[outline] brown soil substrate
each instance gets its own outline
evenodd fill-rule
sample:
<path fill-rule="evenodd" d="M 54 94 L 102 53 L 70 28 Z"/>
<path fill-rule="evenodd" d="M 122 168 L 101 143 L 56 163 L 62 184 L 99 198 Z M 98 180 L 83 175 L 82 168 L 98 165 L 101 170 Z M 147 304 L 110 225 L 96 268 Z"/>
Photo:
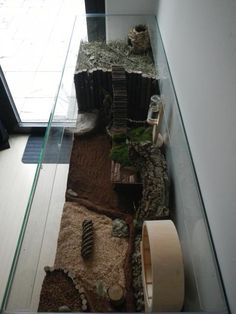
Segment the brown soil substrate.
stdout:
<path fill-rule="evenodd" d="M 104 134 L 99 134 L 97 135 L 92 135 L 80 137 L 75 137 L 71 156 L 69 173 L 68 178 L 68 187 L 77 193 L 79 198 L 87 199 L 96 204 L 109 208 L 118 208 L 118 197 L 112 186 L 110 178 L 111 174 L 111 162 L 109 157 L 111 146 L 108 136 Z"/>
<path fill-rule="evenodd" d="M 71 156 L 69 173 L 68 178 L 67 189 L 71 189 L 78 194 L 78 197 L 82 199 L 86 199 L 97 205 L 111 209 L 115 209 L 119 211 L 129 212 L 133 212 L 133 205 L 136 200 L 141 198 L 141 193 L 138 191 L 132 190 L 132 194 L 128 189 L 125 189 L 119 193 L 114 190 L 114 186 L 111 181 L 111 161 L 110 157 L 111 143 L 110 138 L 105 134 L 91 134 L 85 136 L 75 137 Z"/>
<path fill-rule="evenodd" d="M 72 311 L 81 312 L 81 302 L 79 297 L 78 292 L 75 288 L 72 280 L 65 274 L 61 271 L 55 271 L 51 273 L 48 271 L 44 279 L 41 292 L 39 305 L 38 312 L 58 312 L 59 307 L 67 305 Z"/>

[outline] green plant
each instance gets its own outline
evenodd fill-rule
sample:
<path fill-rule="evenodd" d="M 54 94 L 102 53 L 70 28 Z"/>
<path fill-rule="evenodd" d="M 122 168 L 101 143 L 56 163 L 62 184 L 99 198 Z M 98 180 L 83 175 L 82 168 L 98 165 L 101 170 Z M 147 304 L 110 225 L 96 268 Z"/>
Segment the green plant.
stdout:
<path fill-rule="evenodd" d="M 111 150 L 111 154 L 110 155 L 112 160 L 119 163 L 123 166 L 131 166 L 132 164 L 129 159 L 129 156 L 128 145 L 125 143 L 122 144 L 113 146 Z"/>
<path fill-rule="evenodd" d="M 147 128 L 143 127 L 139 127 L 137 128 L 132 129 L 128 132 L 128 136 L 130 140 L 130 141 L 137 142 L 139 142 L 152 141 L 152 128 L 150 127 Z"/>

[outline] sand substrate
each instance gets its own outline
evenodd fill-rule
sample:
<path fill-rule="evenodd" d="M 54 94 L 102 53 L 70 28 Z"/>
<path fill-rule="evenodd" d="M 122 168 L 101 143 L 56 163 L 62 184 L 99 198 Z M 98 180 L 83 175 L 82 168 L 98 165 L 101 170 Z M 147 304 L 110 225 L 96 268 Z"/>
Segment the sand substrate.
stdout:
<path fill-rule="evenodd" d="M 64 207 L 64 209 L 61 224 L 61 229 L 59 235 L 57 252 L 55 262 L 55 268 L 62 267 L 75 272 L 83 280 L 87 287 L 94 289 L 98 281 L 102 279 L 105 289 L 118 282 L 123 287 L 125 286 L 125 282 L 123 266 L 128 246 L 128 241 L 124 238 L 111 237 L 112 229 L 112 220 L 104 215 L 100 215 L 74 203 L 67 202 Z M 82 226 L 83 219 L 91 219 L 93 222 L 94 240 L 93 255 L 91 259 L 83 260 L 80 252 L 81 248 Z"/>
<path fill-rule="evenodd" d="M 92 311 L 103 312 L 112 310 L 109 303 L 101 299 L 102 302 L 99 302 L 99 296 L 97 296 L 98 284 L 101 282 L 105 290 L 115 283 L 119 283 L 124 289 L 127 295 L 126 308 L 132 309 L 132 298 L 130 298 L 130 289 L 129 285 L 130 281 L 129 274 L 127 278 L 127 274 L 131 270 L 126 268 L 130 265 L 131 242 L 131 238 L 118 238 L 112 236 L 112 219 L 105 215 L 90 210 L 85 207 L 78 204 L 79 203 L 66 202 L 64 208 L 62 217 L 55 263 L 54 267 L 59 268 L 64 268 L 75 273 L 75 275 L 86 289 L 88 295 L 90 298 Z M 93 220 L 94 240 L 93 252 L 90 259 L 84 260 L 81 256 L 81 247 L 82 223 L 84 219 L 89 219 Z M 129 282 L 127 286 L 127 279 Z"/>

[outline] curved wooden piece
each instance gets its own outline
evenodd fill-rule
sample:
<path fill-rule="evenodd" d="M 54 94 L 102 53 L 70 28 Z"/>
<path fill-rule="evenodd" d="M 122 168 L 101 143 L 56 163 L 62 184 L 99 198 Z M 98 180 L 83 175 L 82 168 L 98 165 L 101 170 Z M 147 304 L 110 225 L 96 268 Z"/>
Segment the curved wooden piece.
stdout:
<path fill-rule="evenodd" d="M 141 246 L 142 266 L 142 276 L 144 292 L 145 308 L 145 312 L 161 312 L 170 311 L 174 312 L 181 311 L 184 299 L 184 272 L 181 248 L 177 232 L 173 223 L 171 220 L 160 220 L 158 221 L 145 221 L 143 225 Z"/>

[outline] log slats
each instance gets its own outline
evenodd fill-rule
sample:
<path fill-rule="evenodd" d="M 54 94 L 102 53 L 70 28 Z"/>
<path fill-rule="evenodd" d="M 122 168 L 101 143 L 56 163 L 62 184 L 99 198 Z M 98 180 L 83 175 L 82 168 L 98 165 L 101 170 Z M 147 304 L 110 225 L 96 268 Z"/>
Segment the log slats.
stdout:
<path fill-rule="evenodd" d="M 95 68 L 88 71 L 84 70 L 78 71 L 74 76 L 74 80 L 79 111 L 81 112 L 86 111 L 90 111 L 94 109 L 99 109 L 102 105 L 104 97 L 104 92 L 108 93 L 112 96 L 116 97 L 116 105 L 119 106 L 119 101 L 123 101 L 127 98 L 127 117 L 134 120 L 146 120 L 151 95 L 155 94 L 159 94 L 159 89 L 158 82 L 155 77 L 146 75 L 138 71 L 125 71 L 125 79 L 123 74 L 117 74 L 115 85 L 115 90 L 119 90 L 118 92 L 113 91 L 112 71 L 99 68 Z M 120 86 L 126 86 L 126 93 L 120 90 Z"/>
<path fill-rule="evenodd" d="M 140 184 L 139 179 L 138 181 L 137 174 L 135 173 L 129 173 L 123 169 L 119 163 L 112 161 L 111 168 L 111 179 L 112 183 L 117 184 L 115 183 L 132 184 Z"/>

